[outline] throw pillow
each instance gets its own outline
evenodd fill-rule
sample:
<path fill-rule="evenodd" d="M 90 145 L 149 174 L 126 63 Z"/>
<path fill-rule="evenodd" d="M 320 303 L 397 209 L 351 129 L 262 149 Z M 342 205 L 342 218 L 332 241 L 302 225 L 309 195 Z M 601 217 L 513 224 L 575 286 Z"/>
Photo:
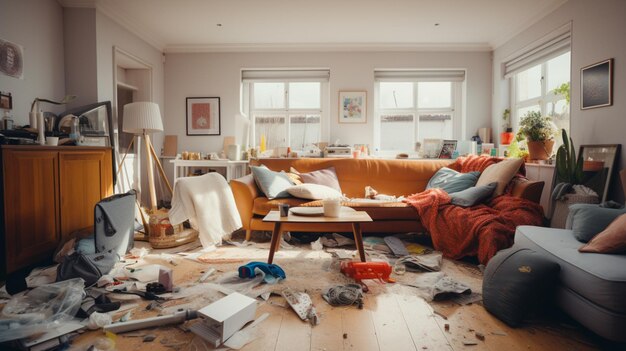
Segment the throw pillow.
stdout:
<path fill-rule="evenodd" d="M 498 184 L 494 182 L 487 185 L 482 186 L 478 186 L 472 187 L 462 191 L 450 194 L 451 202 L 452 204 L 463 207 L 470 207 L 480 203 L 487 199 L 491 197 Z"/>
<path fill-rule="evenodd" d="M 586 243 L 599 233 L 606 229 L 616 218 L 623 214 L 626 214 L 626 209 L 604 208 L 594 204 L 575 204 L 569 206 L 569 212 L 566 224 L 566 229 L 571 229 L 573 234 L 576 239 L 584 243 Z"/>
<path fill-rule="evenodd" d="M 264 166 L 251 166 L 251 170 L 254 179 L 257 185 L 264 194 L 269 199 L 290 197 L 290 195 L 286 190 L 294 184 L 291 181 L 284 172 L 276 172 L 271 170 Z"/>
<path fill-rule="evenodd" d="M 523 164 L 523 159 L 507 159 L 487 167 L 482 173 L 478 179 L 476 186 L 480 186 L 489 184 L 496 181 L 498 184 L 492 196 L 497 196 L 502 195 L 507 185 L 513 178 Z"/>
<path fill-rule="evenodd" d="M 603 231 L 596 236 L 587 244 L 578 249 L 581 252 L 611 254 L 626 253 L 626 214 L 623 214 L 616 219 Z"/>
<path fill-rule="evenodd" d="M 427 184 L 426 189 L 435 188 L 440 188 L 449 194 L 465 190 L 476 185 L 480 173 L 478 172 L 461 173 L 447 167 L 443 167 L 436 172 L 431 178 Z"/>
<path fill-rule="evenodd" d="M 293 196 L 299 198 L 313 200 L 321 200 L 333 198 L 341 198 L 342 194 L 336 190 L 327 186 L 318 184 L 308 183 L 303 183 L 303 184 L 292 186 L 286 190 Z"/>
<path fill-rule="evenodd" d="M 300 178 L 303 183 L 310 183 L 324 185 L 334 189 L 342 194 L 341 188 L 339 184 L 338 178 L 334 167 L 330 167 L 328 168 L 314 171 L 306 173 L 299 173 Z M 294 169 L 291 170 L 294 171 Z"/>
<path fill-rule="evenodd" d="M 547 257 L 528 249 L 513 248 L 500 251 L 488 263 L 484 273 L 483 284 L 483 305 L 489 312 L 510 326 L 514 327 L 519 326 L 530 311 L 539 308 L 543 299 L 547 299 L 556 285 L 557 277 L 560 268 L 559 264 Z"/>

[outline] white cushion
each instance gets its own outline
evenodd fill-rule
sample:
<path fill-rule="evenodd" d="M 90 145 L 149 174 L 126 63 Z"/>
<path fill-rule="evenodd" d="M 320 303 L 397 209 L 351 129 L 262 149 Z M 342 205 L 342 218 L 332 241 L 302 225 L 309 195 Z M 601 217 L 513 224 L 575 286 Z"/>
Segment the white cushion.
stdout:
<path fill-rule="evenodd" d="M 507 159 L 491 165 L 484 170 L 477 181 L 476 186 L 481 186 L 491 184 L 489 183 L 497 182 L 498 184 L 493 194 L 494 197 L 503 194 L 507 185 L 513 178 L 523 163 L 523 159 Z"/>
<path fill-rule="evenodd" d="M 317 200 L 322 200 L 332 198 L 341 198 L 342 194 L 338 191 L 330 187 L 323 185 L 311 183 L 304 183 L 298 185 L 292 186 L 286 189 L 288 193 L 295 197 L 304 199 Z"/>

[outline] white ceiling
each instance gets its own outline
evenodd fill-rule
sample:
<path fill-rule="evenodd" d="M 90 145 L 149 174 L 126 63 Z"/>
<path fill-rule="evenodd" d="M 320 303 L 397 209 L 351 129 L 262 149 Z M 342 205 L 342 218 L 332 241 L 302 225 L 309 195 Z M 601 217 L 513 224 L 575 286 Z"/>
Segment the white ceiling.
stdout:
<path fill-rule="evenodd" d="M 324 49 L 335 50 L 384 49 L 409 50 L 420 49 L 454 50 L 491 50 L 531 25 L 565 2 L 565 0 L 307 0 L 95 0 L 98 9 L 158 48 L 166 52 L 197 51 L 293 50 Z M 72 6 L 78 0 L 58 0 L 65 6 Z"/>

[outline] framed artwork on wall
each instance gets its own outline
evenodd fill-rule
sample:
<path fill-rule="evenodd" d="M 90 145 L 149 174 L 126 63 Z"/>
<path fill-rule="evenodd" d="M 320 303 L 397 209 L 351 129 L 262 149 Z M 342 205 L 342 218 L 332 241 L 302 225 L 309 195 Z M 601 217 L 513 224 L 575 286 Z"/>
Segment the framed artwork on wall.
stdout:
<path fill-rule="evenodd" d="M 367 91 L 339 91 L 339 123 L 367 123 L 367 113 L 366 109 L 367 101 Z"/>
<path fill-rule="evenodd" d="M 13 108 L 12 99 L 12 95 L 9 93 L 4 93 L 0 92 L 0 108 L 9 110 Z"/>
<path fill-rule="evenodd" d="M 613 58 L 584 67 L 581 70 L 581 109 L 587 109 L 608 106 L 612 105 L 613 75 Z"/>
<path fill-rule="evenodd" d="M 188 97 L 186 100 L 186 134 L 189 136 L 216 135 L 220 135 L 221 131 L 220 126 L 220 97 Z"/>
<path fill-rule="evenodd" d="M 24 51 L 22 46 L 2 39 L 0 39 L 0 73 L 14 78 L 23 79 L 23 63 Z"/>

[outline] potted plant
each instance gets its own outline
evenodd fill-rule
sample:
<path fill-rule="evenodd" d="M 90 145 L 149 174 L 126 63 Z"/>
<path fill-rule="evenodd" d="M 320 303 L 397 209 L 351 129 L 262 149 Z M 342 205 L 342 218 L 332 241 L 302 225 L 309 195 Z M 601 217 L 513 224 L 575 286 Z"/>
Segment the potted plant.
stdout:
<path fill-rule="evenodd" d="M 536 111 L 529 111 L 523 118 L 520 123 L 520 128 L 517 134 L 518 142 L 526 138 L 530 160 L 547 160 L 552 154 L 554 143 L 554 137 L 557 131 L 549 116 L 542 116 L 540 112 Z"/>
<path fill-rule="evenodd" d="M 510 109 L 505 109 L 502 116 L 503 122 L 504 131 L 500 135 L 500 140 L 502 145 L 510 145 L 511 143 L 514 139 L 515 135 L 514 135 L 512 127 L 510 125 Z"/>

